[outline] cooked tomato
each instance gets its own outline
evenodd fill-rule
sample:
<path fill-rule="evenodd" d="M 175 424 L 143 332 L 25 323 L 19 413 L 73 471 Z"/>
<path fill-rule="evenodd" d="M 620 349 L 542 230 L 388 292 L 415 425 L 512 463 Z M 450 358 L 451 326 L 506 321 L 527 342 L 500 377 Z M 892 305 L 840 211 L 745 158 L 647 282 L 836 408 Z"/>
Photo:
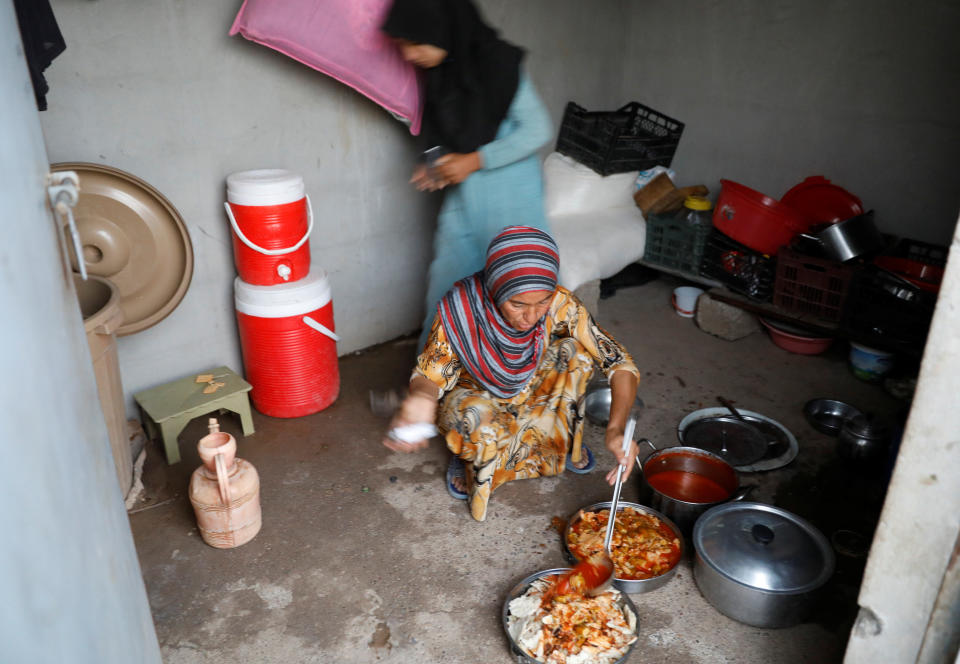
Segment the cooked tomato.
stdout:
<path fill-rule="evenodd" d="M 669 571 L 680 559 L 680 539 L 668 525 L 653 516 L 629 506 L 618 512 L 610 547 L 610 553 L 614 562 L 616 578 L 636 580 L 654 577 Z M 583 560 L 602 550 L 609 510 L 604 510 L 597 512 L 584 512 L 573 526 L 568 537 L 568 545 L 571 551 L 578 559 Z"/>

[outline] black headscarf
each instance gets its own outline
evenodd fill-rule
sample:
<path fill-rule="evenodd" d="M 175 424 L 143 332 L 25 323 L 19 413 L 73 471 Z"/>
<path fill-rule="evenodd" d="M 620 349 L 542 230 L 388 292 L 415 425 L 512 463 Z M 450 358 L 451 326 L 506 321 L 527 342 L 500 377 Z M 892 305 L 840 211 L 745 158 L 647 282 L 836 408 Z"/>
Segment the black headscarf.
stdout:
<path fill-rule="evenodd" d="M 392 37 L 441 47 L 449 53 L 441 65 L 425 70 L 425 100 L 422 135 L 424 147 L 442 145 L 455 152 L 468 153 L 493 140 L 516 92 L 523 50 L 499 38 L 498 33 L 485 23 L 470 0 L 395 0 L 382 29 Z"/>

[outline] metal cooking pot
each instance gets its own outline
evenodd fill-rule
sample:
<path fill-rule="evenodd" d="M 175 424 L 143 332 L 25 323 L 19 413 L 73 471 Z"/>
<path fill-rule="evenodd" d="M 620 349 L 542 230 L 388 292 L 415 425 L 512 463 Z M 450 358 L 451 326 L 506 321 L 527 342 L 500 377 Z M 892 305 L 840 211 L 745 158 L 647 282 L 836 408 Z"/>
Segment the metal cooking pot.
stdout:
<path fill-rule="evenodd" d="M 649 440 L 643 439 L 639 442 L 648 444 L 654 451 L 640 463 L 640 502 L 661 513 L 674 522 L 685 537 L 690 537 L 695 523 L 700 515 L 716 505 L 727 502 L 743 500 L 754 487 L 752 485 L 741 487 L 736 470 L 721 457 L 700 448 L 680 446 L 657 450 Z M 650 483 L 663 487 L 656 477 L 659 473 L 676 472 L 693 473 L 704 482 L 721 489 L 724 496 L 711 500 L 691 500 L 692 496 L 673 495 L 655 487 Z"/>
<path fill-rule="evenodd" d="M 823 250 L 826 257 L 837 262 L 844 262 L 883 247 L 883 238 L 873 223 L 873 210 L 863 214 L 831 225 L 813 235 L 800 234 L 800 237 L 817 242 Z"/>
<path fill-rule="evenodd" d="M 695 549 L 694 578 L 703 596 L 720 612 L 735 620 L 761 628 L 779 628 L 797 624 L 809 614 L 820 590 L 832 576 L 835 565 L 835 555 L 828 541 L 816 527 L 800 517 L 780 508 L 760 503 L 744 502 L 720 505 L 703 514 L 694 527 L 693 540 Z"/>
<path fill-rule="evenodd" d="M 878 462 L 886 457 L 891 437 L 891 430 L 888 424 L 878 418 L 861 414 L 848 419 L 842 424 L 837 443 L 837 452 L 839 456 L 849 462 L 861 463 L 866 465 Z"/>

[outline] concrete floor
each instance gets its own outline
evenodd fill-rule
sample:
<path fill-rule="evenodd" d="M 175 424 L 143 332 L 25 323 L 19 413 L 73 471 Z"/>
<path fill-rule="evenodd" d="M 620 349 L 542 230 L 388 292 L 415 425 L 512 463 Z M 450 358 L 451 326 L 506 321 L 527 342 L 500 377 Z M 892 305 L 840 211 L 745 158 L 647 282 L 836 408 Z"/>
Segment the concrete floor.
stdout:
<path fill-rule="evenodd" d="M 186 492 L 190 474 L 199 463 L 194 444 L 204 432 L 203 418 L 193 421 L 179 439 L 184 461 L 168 468 L 156 443 L 149 444 L 144 496 L 130 519 L 160 642 L 166 663 L 459 663 L 512 661 L 500 620 L 501 605 L 508 588 L 534 571 L 565 566 L 559 534 L 550 527 L 552 517 L 566 518 L 583 505 L 611 498 L 602 474 L 613 458 L 599 448 L 601 429 L 590 425 L 587 435 L 600 459 L 595 473 L 507 484 L 494 492 L 486 523 L 474 523 L 463 503 L 449 498 L 442 480 L 448 454 L 439 441 L 422 454 L 390 453 L 380 442 L 386 424 L 369 413 L 367 389 L 401 386 L 409 375 L 414 341 L 405 339 L 340 359 L 342 386 L 339 401 L 319 414 L 288 421 L 255 414 L 256 435 L 244 439 L 232 417 L 223 418 L 224 429 L 238 436 L 239 454 L 253 463 L 261 475 L 263 529 L 253 541 L 235 550 L 216 550 L 201 542 Z M 798 458 L 784 469 L 743 475 L 742 482 L 758 485 L 751 499 L 777 504 L 812 520 L 828 537 L 840 528 L 871 535 L 882 503 L 884 477 L 852 474 L 835 460 L 834 440 L 814 431 L 800 413 L 809 398 L 827 396 L 849 401 L 862 408 L 891 414 L 905 407 L 877 386 L 858 381 L 848 370 L 844 343 L 817 357 L 794 355 L 775 347 L 763 331 L 731 343 L 706 334 L 671 310 L 669 294 L 678 281 L 664 277 L 644 285 L 623 289 L 600 303 L 600 322 L 630 349 L 645 376 L 639 390 L 646 405 L 637 432 L 661 446 L 676 444 L 675 425 L 688 411 L 716 405 L 717 394 L 777 420 L 792 431 L 801 444 Z M 640 640 L 629 661 L 668 664 L 720 662 L 830 663 L 840 661 L 855 611 L 863 557 L 839 555 L 836 574 L 810 621 L 788 629 L 761 631 L 721 616 L 696 590 L 689 555 L 672 581 L 653 593 L 632 596 L 640 611 Z M 624 500 L 637 500 L 637 482 L 633 476 L 623 489 Z"/>

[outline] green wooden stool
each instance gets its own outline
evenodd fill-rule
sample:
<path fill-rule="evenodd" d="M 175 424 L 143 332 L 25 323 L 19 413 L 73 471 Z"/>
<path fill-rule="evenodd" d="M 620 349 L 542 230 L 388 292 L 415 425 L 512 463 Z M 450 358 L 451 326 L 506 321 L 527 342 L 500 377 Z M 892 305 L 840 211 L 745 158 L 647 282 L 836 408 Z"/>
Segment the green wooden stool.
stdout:
<path fill-rule="evenodd" d="M 222 366 L 203 372 L 214 376 L 214 382 L 225 384 L 213 393 L 204 394 L 203 390 L 208 387 L 208 383 L 196 383 L 197 374 L 133 394 L 142 412 L 147 435 L 152 440 L 159 435 L 162 439 L 168 464 L 180 462 L 178 436 L 192 419 L 219 410 L 229 410 L 239 415 L 244 437 L 253 434 L 254 430 L 248 394 L 252 386 L 229 368 Z"/>

